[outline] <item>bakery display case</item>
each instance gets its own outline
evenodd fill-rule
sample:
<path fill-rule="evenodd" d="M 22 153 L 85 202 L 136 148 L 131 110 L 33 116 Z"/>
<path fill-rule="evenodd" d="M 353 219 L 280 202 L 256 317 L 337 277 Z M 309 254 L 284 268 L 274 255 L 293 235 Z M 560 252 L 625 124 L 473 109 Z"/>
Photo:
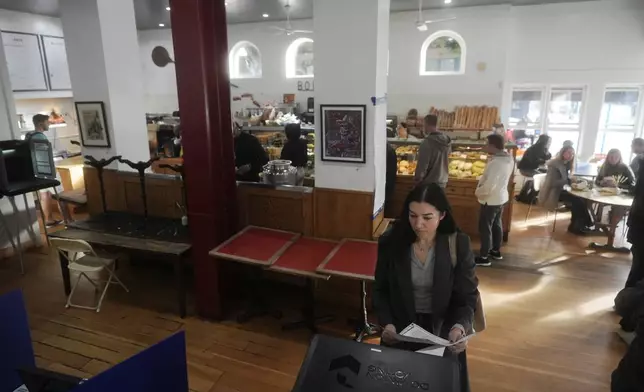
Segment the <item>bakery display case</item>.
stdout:
<path fill-rule="evenodd" d="M 488 156 L 482 149 L 485 143 L 481 140 L 457 139 L 452 142 L 452 152 L 449 157 L 449 177 L 445 192 L 453 210 L 453 214 L 460 228 L 470 236 L 478 236 L 478 220 L 472 217 L 478 217 L 480 206 L 475 194 L 478 181 L 486 167 Z M 415 185 L 414 176 L 417 164 L 418 150 L 422 140 L 416 139 L 409 139 L 389 138 L 388 141 L 395 149 L 397 157 L 397 178 L 391 208 L 385 213 L 389 217 L 395 217 L 400 213 L 406 197 Z M 505 207 L 503 218 L 504 240 L 507 240 L 510 232 L 514 189 L 514 176 L 511 176 L 508 186 L 510 201 Z M 517 148 L 515 144 L 506 144 L 506 150 L 516 159 Z"/>

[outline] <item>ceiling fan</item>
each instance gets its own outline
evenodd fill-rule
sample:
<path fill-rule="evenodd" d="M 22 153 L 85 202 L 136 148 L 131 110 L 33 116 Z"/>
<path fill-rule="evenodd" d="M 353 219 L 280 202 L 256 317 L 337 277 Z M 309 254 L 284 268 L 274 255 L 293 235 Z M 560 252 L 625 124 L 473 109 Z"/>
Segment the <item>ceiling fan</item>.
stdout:
<path fill-rule="evenodd" d="M 456 19 L 456 17 L 452 17 L 432 20 L 423 20 L 422 5 L 422 0 L 419 0 L 419 5 L 418 16 L 416 22 L 416 28 L 420 31 L 427 31 L 428 29 L 428 24 L 442 22 Z"/>
<path fill-rule="evenodd" d="M 290 20 L 290 5 L 288 0 L 284 6 L 286 13 L 287 18 L 286 22 L 286 26 L 285 28 L 277 26 L 270 26 L 268 27 L 282 32 L 289 36 L 295 34 L 311 34 L 314 32 L 310 30 L 297 30 L 293 29 Z"/>

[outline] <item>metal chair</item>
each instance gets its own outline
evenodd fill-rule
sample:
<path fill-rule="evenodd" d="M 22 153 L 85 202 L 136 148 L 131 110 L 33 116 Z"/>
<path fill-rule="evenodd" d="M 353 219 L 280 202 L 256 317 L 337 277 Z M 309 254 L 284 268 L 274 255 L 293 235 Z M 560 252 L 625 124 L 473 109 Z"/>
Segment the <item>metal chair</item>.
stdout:
<path fill-rule="evenodd" d="M 532 179 L 533 181 L 533 186 L 535 193 L 540 191 L 540 189 L 546 178 L 547 174 L 543 173 L 535 174 Z M 538 201 L 538 193 L 530 203 L 524 222 L 528 221 L 532 208 L 533 204 Z M 552 232 L 555 232 L 556 226 L 557 213 L 558 207 L 554 211 L 554 220 L 553 225 Z M 546 220 L 549 216 L 549 211 L 546 211 Z"/>
<path fill-rule="evenodd" d="M 102 303 L 110 284 L 119 284 L 126 292 L 130 292 L 127 288 L 116 275 L 114 268 L 117 258 L 113 256 L 98 255 L 89 243 L 82 240 L 55 238 L 50 239 L 51 244 L 57 252 L 67 252 L 69 261 L 68 265 L 68 269 L 78 273 L 78 277 L 72 288 L 65 306 L 67 308 L 71 307 L 100 311 Z M 77 287 L 82 277 L 84 277 L 95 287 L 96 292 L 100 291 L 99 285 L 102 281 L 95 280 L 86 275 L 89 273 L 99 274 L 106 270 L 109 275 L 96 306 L 92 307 L 73 304 L 72 298 Z"/>

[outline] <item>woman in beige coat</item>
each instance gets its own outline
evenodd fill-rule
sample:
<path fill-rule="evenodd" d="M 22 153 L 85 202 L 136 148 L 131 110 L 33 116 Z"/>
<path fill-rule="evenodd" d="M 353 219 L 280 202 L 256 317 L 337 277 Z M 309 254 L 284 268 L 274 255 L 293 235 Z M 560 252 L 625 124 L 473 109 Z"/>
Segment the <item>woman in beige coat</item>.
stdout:
<path fill-rule="evenodd" d="M 569 165 L 574 158 L 574 148 L 565 145 L 556 157 L 547 163 L 547 174 L 539 192 L 539 205 L 550 211 L 555 210 L 561 201 L 570 207 L 572 216 L 568 231 L 574 234 L 581 235 L 585 235 L 592 231 L 592 227 L 594 222 L 585 202 L 581 199 L 564 190 L 565 185 L 570 185 L 571 179 L 569 171 Z"/>

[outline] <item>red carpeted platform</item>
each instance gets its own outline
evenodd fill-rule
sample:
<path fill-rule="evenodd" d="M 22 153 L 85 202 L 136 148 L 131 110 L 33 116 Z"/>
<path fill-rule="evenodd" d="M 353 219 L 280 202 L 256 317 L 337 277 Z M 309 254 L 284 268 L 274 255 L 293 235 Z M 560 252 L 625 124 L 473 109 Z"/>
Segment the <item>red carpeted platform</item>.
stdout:
<path fill-rule="evenodd" d="M 263 228 L 249 226 L 244 229 L 208 253 L 212 256 L 223 258 L 246 263 L 264 265 L 268 266 L 278 258 L 300 235 L 295 233 Z"/>
<path fill-rule="evenodd" d="M 338 244 L 337 242 L 310 238 L 301 237 L 292 245 L 271 265 L 270 269 L 295 275 L 316 278 L 328 279 L 329 275 L 316 272 L 318 267 L 335 248 Z"/>
<path fill-rule="evenodd" d="M 370 241 L 352 240 L 348 239 L 341 242 L 334 251 L 317 270 L 318 272 L 336 276 L 340 276 L 348 278 L 371 281 L 374 280 L 375 270 L 377 259 L 377 242 Z"/>

